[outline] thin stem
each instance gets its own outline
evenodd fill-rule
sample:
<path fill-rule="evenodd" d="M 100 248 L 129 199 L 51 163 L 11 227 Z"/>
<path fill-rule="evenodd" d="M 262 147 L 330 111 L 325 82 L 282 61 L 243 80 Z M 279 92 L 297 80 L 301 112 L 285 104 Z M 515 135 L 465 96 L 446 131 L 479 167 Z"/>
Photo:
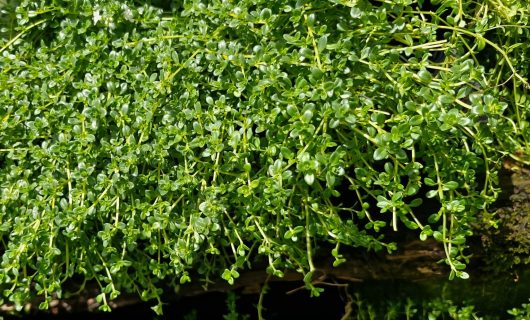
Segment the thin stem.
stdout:
<path fill-rule="evenodd" d="M 0 49 L 0 53 L 1 53 L 8 48 L 20 38 L 30 30 L 35 27 L 47 21 L 47 19 L 43 19 L 43 20 L 38 21 L 31 25 L 27 27 L 13 38 L 1 48 Z"/>

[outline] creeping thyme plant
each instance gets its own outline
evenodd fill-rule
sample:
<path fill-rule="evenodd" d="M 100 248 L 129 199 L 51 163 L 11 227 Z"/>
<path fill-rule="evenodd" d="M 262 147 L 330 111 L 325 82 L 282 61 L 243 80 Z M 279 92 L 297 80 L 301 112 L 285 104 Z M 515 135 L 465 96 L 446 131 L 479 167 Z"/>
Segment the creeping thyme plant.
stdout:
<path fill-rule="evenodd" d="M 231 283 L 257 260 L 268 262 L 268 273 L 281 277 L 286 268 L 302 272 L 307 287 L 317 296 L 320 289 L 312 285 L 315 251 L 324 244 L 331 244 L 336 266 L 345 260 L 340 249 L 350 246 L 373 250 L 395 250 L 396 244 L 384 240 L 383 234 L 415 229 L 422 240 L 432 237 L 443 244 L 451 277 L 467 278 L 466 240 L 476 219 L 492 219 L 486 210 L 496 197 L 497 169 L 503 155 L 527 162 L 529 100 L 527 90 L 530 5 L 525 1 L 415 0 L 174 1 L 161 8 L 141 1 L 93 0 L 3 1 L 0 37 L 0 285 L 3 303 L 13 303 L 19 308 L 36 296 L 45 297 L 40 307 L 46 308 L 52 298 L 68 296 L 87 281 L 99 283 L 101 310 L 110 310 L 108 302 L 123 293 L 135 293 L 145 300 L 159 301 L 154 311 L 161 312 L 163 288 L 222 278 Z M 434 209 L 421 209 L 425 198 L 438 204 Z"/>

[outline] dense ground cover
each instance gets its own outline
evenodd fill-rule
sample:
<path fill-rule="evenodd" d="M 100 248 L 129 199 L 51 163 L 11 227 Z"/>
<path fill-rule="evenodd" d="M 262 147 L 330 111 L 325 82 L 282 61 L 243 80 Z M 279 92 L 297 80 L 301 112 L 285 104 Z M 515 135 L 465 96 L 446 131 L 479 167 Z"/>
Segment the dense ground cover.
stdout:
<path fill-rule="evenodd" d="M 285 270 L 297 270 L 314 296 L 322 290 L 313 284 L 314 254 L 324 244 L 331 244 L 336 266 L 345 261 L 340 249 L 346 247 L 393 251 L 397 244 L 385 240 L 384 235 L 413 228 L 421 240 L 433 238 L 442 243 L 450 277 L 468 278 L 466 247 L 474 223 L 496 226 L 497 218 L 486 210 L 497 197 L 497 171 L 503 158 L 509 157 L 522 165 L 529 163 L 528 34 L 529 4 L 524 0 L 475 2 L 466 0 L 430 1 L 395 0 L 387 1 L 175 1 L 153 6 L 139 1 L 41 1 L 3 2 L 0 54 L 0 248 L 2 255 L 0 281 L 3 299 L 20 308 L 36 296 L 43 296 L 42 309 L 54 298 L 72 295 L 88 281 L 98 282 L 101 291 L 97 298 L 102 310 L 109 310 L 108 302 L 125 292 L 159 302 L 154 309 L 160 313 L 162 288 L 176 288 L 190 281 L 207 283 L 220 277 L 231 283 L 255 262 L 265 261 L 269 273 L 280 277 Z"/>

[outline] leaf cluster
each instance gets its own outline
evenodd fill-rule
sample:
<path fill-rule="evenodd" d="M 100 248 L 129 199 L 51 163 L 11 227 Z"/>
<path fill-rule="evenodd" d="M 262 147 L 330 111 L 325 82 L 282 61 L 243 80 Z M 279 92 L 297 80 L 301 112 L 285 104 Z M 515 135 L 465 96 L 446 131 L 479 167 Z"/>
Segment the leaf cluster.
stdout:
<path fill-rule="evenodd" d="M 528 51 L 526 21 L 530 7 L 525 1 L 511 1 L 511 7 L 494 0 L 481 5 L 471 1 L 294 1 L 184 1 L 172 4 L 170 12 L 135 1 L 43 0 L 21 2 L 3 16 L 0 46 L 0 246 L 2 255 L 0 281 L 3 297 L 21 308 L 33 295 L 45 296 L 44 309 L 51 298 L 71 294 L 62 290 L 73 279 L 96 280 L 102 289 L 98 297 L 102 310 L 109 310 L 108 302 L 123 292 L 134 292 L 146 300 L 158 300 L 155 312 L 161 312 L 161 288 L 221 277 L 231 283 L 258 258 L 266 259 L 270 273 L 281 277 L 286 267 L 304 273 L 307 287 L 317 296 L 320 289 L 312 286 L 313 254 L 321 243 L 332 243 L 337 265 L 343 261 L 340 246 L 393 250 L 395 244 L 385 242 L 380 232 L 404 227 L 417 230 L 421 239 L 433 237 L 443 243 L 452 275 L 464 278 L 466 238 L 471 234 L 470 223 L 495 200 L 496 170 L 501 156 L 524 148 L 528 139 L 527 64 L 523 63 Z M 421 202 L 430 198 L 440 205 L 431 212 L 422 211 Z"/>

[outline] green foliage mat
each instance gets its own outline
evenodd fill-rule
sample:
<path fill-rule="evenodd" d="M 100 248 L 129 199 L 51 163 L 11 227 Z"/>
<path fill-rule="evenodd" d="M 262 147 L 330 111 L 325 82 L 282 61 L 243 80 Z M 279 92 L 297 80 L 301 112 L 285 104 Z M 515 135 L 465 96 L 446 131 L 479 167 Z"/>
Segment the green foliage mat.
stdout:
<path fill-rule="evenodd" d="M 45 296 L 44 309 L 51 298 L 72 294 L 64 289 L 67 282 L 97 281 L 102 288 L 98 299 L 103 310 L 109 310 L 108 301 L 123 292 L 133 292 L 147 300 L 158 299 L 157 312 L 161 312 L 161 287 L 221 277 L 231 283 L 259 257 L 268 262 L 268 272 L 278 276 L 287 268 L 304 273 L 306 286 L 317 296 L 320 289 L 312 286 L 313 254 L 321 243 L 332 243 L 337 265 L 344 261 L 339 246 L 394 250 L 396 244 L 385 242 L 382 233 L 416 228 L 421 239 L 433 237 L 443 243 L 452 277 L 467 278 L 465 249 L 471 223 L 479 218 L 495 223 L 485 209 L 496 199 L 496 170 L 503 155 L 527 162 L 529 100 L 527 90 L 530 4 L 525 0 L 449 1 L 376 0 L 282 1 L 174 1 L 162 9 L 135 1 L 61 0 L 3 1 L 0 49 L 0 231 L 1 243 L 0 286 L 3 298 L 20 308 L 35 295 Z M 436 204 L 431 212 L 421 208 L 425 198 Z"/>

